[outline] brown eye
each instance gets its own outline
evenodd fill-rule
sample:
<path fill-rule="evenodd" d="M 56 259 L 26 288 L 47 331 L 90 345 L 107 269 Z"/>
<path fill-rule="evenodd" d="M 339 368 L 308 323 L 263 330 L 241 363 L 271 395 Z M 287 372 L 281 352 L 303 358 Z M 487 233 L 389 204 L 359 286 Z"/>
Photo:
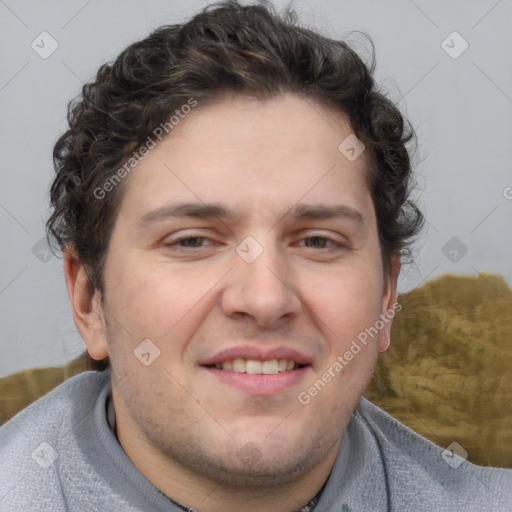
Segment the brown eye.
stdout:
<path fill-rule="evenodd" d="M 181 249 L 181 248 L 186 249 L 202 248 L 208 245 L 212 245 L 212 243 L 206 244 L 202 242 L 207 241 L 213 242 L 210 239 L 204 236 L 194 235 L 184 235 L 184 236 L 171 240 L 163 244 L 165 247 Z"/>
<path fill-rule="evenodd" d="M 326 244 L 329 240 L 327 238 L 323 237 L 315 236 L 310 236 L 312 237 L 307 237 L 303 239 L 307 241 L 311 241 L 311 245 L 306 244 L 307 247 L 321 248 L 325 248 Z"/>
<path fill-rule="evenodd" d="M 176 241 L 176 244 L 178 244 L 182 247 L 200 247 L 202 246 L 201 241 L 206 239 L 205 237 L 191 236 L 193 237 L 188 237 L 182 238 Z M 189 242 L 192 241 L 190 244 L 186 243 L 183 246 L 184 242 Z"/>

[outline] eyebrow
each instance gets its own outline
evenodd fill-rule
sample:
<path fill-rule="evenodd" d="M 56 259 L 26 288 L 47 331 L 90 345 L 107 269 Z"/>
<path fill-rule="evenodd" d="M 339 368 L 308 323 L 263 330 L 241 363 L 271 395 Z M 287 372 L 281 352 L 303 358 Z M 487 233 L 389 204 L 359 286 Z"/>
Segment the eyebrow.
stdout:
<path fill-rule="evenodd" d="M 170 218 L 186 218 L 209 219 L 217 219 L 230 222 L 236 221 L 239 217 L 235 212 L 226 205 L 221 203 L 203 203 L 180 202 L 160 207 L 145 214 L 139 220 L 139 224 L 144 225 Z M 281 218 L 288 216 L 296 220 L 318 220 L 339 219 L 343 218 L 354 221 L 359 224 L 365 224 L 366 220 L 363 214 L 357 210 L 347 205 L 342 204 L 329 206 L 323 205 L 309 205 L 301 204 L 294 207 L 289 211 L 283 214 Z"/>

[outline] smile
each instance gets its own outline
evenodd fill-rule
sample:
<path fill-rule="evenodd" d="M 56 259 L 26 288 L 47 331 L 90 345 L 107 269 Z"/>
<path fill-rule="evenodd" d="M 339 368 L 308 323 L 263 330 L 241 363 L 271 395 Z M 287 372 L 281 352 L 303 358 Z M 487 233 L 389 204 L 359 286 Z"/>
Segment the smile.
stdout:
<path fill-rule="evenodd" d="M 237 358 L 208 366 L 220 370 L 232 371 L 238 373 L 244 373 L 252 375 L 273 375 L 278 373 L 290 371 L 298 369 L 305 365 L 299 364 L 292 360 L 282 359 L 272 359 L 263 361 L 251 359 Z"/>
<path fill-rule="evenodd" d="M 251 395 L 272 395 L 282 393 L 302 384 L 312 370 L 312 366 L 299 364 L 291 360 L 281 359 L 273 359 L 263 361 L 237 358 L 236 359 L 210 365 L 201 366 L 221 385 L 234 388 Z"/>

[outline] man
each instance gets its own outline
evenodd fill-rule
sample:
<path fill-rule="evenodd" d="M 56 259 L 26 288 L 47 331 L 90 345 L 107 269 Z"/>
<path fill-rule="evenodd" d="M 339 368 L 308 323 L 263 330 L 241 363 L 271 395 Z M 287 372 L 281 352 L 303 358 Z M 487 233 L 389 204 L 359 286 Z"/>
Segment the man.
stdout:
<path fill-rule="evenodd" d="M 422 224 L 422 215 L 408 197 L 413 179 L 406 144 L 414 136 L 396 108 L 378 92 L 369 69 L 348 46 L 299 27 L 291 16 L 277 16 L 269 6 L 242 6 L 231 0 L 204 10 L 186 24 L 164 27 L 126 49 L 112 65 L 105 65 L 70 108 L 70 128 L 57 142 L 54 153 L 57 174 L 51 190 L 53 211 L 47 229 L 63 251 L 66 282 L 76 325 L 98 370 L 75 376 L 16 416 L 0 430 L 2 475 L 0 510 L 244 511 L 511 510 L 512 471 L 478 467 L 466 462 L 455 468 L 442 458 L 442 449 L 417 435 L 363 398 L 380 352 L 388 349 L 401 259 Z"/>

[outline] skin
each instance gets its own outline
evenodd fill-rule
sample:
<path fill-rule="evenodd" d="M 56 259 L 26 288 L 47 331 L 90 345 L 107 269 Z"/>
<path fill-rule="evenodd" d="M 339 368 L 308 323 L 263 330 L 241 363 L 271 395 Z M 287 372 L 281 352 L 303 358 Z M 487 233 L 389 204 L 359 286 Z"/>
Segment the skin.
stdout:
<path fill-rule="evenodd" d="M 379 352 L 388 350 L 391 321 L 305 406 L 296 397 L 311 386 L 348 349 L 355 338 L 395 304 L 399 257 L 393 254 L 390 275 L 383 272 L 374 207 L 365 177 L 367 162 L 365 153 L 352 163 L 337 148 L 352 131 L 344 115 L 314 101 L 287 94 L 264 102 L 250 97 L 227 95 L 197 107 L 154 149 L 150 152 L 130 175 L 108 249 L 104 275 L 103 309 L 100 292 L 88 293 L 83 266 L 70 249 L 65 255 L 65 275 L 75 321 L 93 359 L 110 357 L 119 442 L 138 470 L 162 492 L 185 506 L 204 512 L 231 511 L 294 511 L 314 497 L 329 477 L 343 432 L 372 375 Z M 272 395 L 250 394 L 220 381 L 198 363 L 226 348 L 243 344 L 292 347 L 310 357 L 313 364 L 301 382 Z M 237 220 L 165 218 L 142 224 L 139 220 L 149 212 L 177 201 L 222 202 L 237 212 Z M 320 220 L 296 220 L 285 214 L 297 204 L 346 205 L 362 214 L 363 223 L 346 217 Z M 248 235 L 254 238 L 264 251 L 253 263 L 246 263 L 235 250 Z M 133 353 L 143 339 L 150 339 L 160 349 L 160 356 L 146 367 Z M 176 239 L 184 235 L 197 237 L 176 245 Z M 250 451 L 252 462 L 239 456 Z"/>

